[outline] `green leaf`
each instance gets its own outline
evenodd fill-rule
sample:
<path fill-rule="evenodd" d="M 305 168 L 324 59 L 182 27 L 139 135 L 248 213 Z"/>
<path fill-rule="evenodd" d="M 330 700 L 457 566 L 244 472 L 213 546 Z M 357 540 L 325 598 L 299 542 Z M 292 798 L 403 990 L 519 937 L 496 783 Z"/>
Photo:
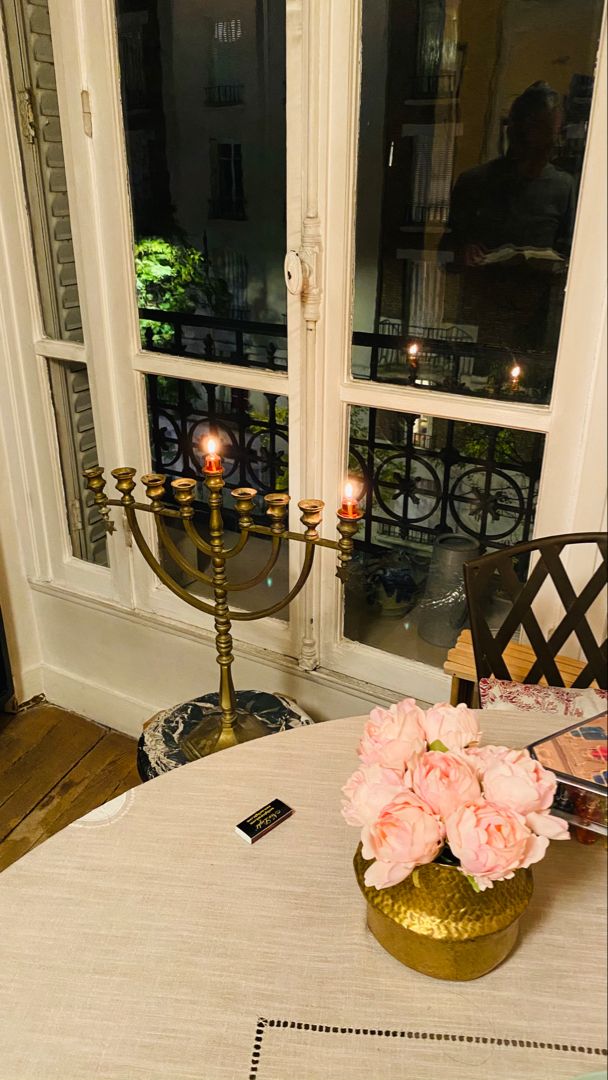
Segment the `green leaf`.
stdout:
<path fill-rule="evenodd" d="M 464 875 L 471 886 L 476 893 L 482 892 L 474 878 L 470 875 Z"/>
<path fill-rule="evenodd" d="M 434 751 L 444 752 L 448 752 L 448 749 L 442 741 L 438 739 L 429 744 L 429 750 Z"/>

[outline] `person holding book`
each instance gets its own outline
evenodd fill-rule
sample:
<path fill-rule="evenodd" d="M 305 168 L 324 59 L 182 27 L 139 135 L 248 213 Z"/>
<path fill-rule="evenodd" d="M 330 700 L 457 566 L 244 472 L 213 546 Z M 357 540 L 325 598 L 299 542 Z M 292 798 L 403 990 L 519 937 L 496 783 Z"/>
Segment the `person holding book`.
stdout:
<path fill-rule="evenodd" d="M 551 347 L 547 339 L 547 321 L 552 283 L 558 275 L 563 283 L 571 246 L 575 207 L 575 189 L 572 177 L 551 163 L 562 124 L 561 96 L 544 82 L 534 82 L 512 103 L 507 122 L 508 149 L 505 155 L 462 173 L 453 188 L 447 231 L 441 246 L 454 254 L 449 269 L 462 275 L 459 321 L 477 324 L 480 343 L 535 350 Z"/>

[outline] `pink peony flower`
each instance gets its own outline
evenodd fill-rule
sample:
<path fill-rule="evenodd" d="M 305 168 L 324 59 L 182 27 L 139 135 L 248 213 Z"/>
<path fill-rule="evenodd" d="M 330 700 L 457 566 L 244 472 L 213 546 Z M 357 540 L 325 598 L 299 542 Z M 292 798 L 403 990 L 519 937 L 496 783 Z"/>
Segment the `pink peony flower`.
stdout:
<path fill-rule="evenodd" d="M 389 884 L 396 884 L 407 877 L 416 866 L 432 862 L 441 848 L 445 833 L 443 822 L 420 797 L 410 790 L 404 790 L 395 795 L 391 802 L 382 809 L 376 821 L 362 829 L 362 854 L 365 859 L 375 859 L 380 863 L 368 868 L 365 875 L 365 883 L 381 889 Z"/>
<path fill-rule="evenodd" d="M 451 813 L 464 803 L 478 799 L 481 794 L 481 788 L 474 769 L 463 756 L 452 752 L 430 751 L 418 758 L 409 774 L 413 790 L 438 814 L 445 820 Z"/>
<path fill-rule="evenodd" d="M 364 729 L 358 751 L 360 758 L 365 765 L 379 764 L 386 768 L 392 768 L 403 774 L 412 758 L 426 749 L 423 726 L 424 714 L 413 699 L 406 699 L 386 709 L 378 707 L 372 711 Z"/>
<path fill-rule="evenodd" d="M 426 713 L 424 721 L 424 730 L 429 747 L 436 742 L 441 743 L 448 750 L 460 751 L 479 740 L 480 733 L 475 713 L 464 704 L 453 706 L 447 703 L 440 703 L 429 709 Z"/>
<path fill-rule="evenodd" d="M 492 887 L 494 881 L 513 877 L 516 870 L 530 865 L 542 859 L 549 842 L 548 838 L 536 836 L 527 826 L 523 817 L 510 809 L 497 806 L 483 799 L 460 806 L 446 821 L 447 840 L 452 851 L 460 861 L 462 872 L 474 878 L 480 890 Z"/>
<path fill-rule="evenodd" d="M 557 784 L 555 775 L 530 756 L 529 750 L 509 750 L 493 761 L 489 760 L 482 777 L 483 790 L 488 801 L 516 812 L 524 817 L 529 828 L 539 835 L 554 839 L 569 839 L 567 826 L 559 819 L 553 817 L 549 813 L 554 797 Z"/>
<path fill-rule="evenodd" d="M 342 789 L 347 801 L 343 803 L 342 813 L 348 824 L 358 826 L 371 825 L 378 817 L 381 811 L 404 786 L 399 774 L 393 770 L 376 764 L 360 767 L 350 778 Z"/>
<path fill-rule="evenodd" d="M 502 757 L 510 753 L 510 748 L 504 746 L 490 745 L 482 746 L 469 746 L 464 752 L 464 756 L 469 763 L 475 770 L 478 777 L 481 778 L 488 767 L 493 764 Z"/>

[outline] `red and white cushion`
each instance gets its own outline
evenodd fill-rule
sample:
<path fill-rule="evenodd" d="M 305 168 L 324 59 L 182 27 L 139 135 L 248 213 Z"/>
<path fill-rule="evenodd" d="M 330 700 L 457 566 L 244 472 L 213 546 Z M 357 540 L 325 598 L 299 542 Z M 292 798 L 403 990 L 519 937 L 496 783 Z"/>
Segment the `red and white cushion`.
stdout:
<path fill-rule="evenodd" d="M 479 679 L 480 704 L 483 709 L 498 710 L 512 709 L 524 711 L 538 711 L 554 713 L 558 718 L 584 719 L 592 717 L 605 710 L 608 700 L 608 691 L 590 688 L 578 689 L 522 684 L 490 677 Z"/>

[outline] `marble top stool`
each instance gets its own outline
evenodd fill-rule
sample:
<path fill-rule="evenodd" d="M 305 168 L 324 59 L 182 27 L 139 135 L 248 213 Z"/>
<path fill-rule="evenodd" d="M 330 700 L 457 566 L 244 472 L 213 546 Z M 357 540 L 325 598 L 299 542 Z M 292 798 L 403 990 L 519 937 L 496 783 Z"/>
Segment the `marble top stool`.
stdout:
<path fill-rule="evenodd" d="M 137 766 L 142 781 L 147 781 L 189 762 L 179 745 L 181 736 L 190 732 L 208 711 L 218 707 L 218 695 L 214 691 L 155 714 L 146 724 L 138 743 Z M 253 690 L 236 691 L 238 708 L 252 713 L 268 730 L 268 734 L 315 723 L 311 717 L 289 698 L 279 695 Z"/>

